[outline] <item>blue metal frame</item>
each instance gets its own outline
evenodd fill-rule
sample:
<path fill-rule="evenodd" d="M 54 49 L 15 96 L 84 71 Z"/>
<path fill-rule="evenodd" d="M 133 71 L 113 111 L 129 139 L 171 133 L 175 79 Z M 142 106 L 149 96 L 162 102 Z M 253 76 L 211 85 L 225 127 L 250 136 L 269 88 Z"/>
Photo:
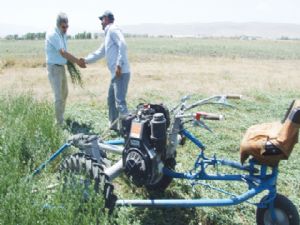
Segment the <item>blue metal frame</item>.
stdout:
<path fill-rule="evenodd" d="M 199 181 L 200 180 L 232 181 L 239 181 L 247 184 L 249 190 L 245 193 L 241 195 L 237 195 L 214 187 L 213 186 L 201 183 L 192 183 L 192 185 L 200 184 L 229 195 L 234 196 L 232 199 L 211 199 L 191 200 L 190 204 L 184 203 L 185 207 L 204 206 L 225 206 L 238 204 L 245 201 L 266 189 L 270 192 L 263 202 L 254 204 L 258 207 L 263 208 L 268 207 L 269 203 L 276 197 L 276 185 L 278 173 L 278 167 L 272 167 L 271 173 L 267 173 L 267 165 L 259 165 L 254 159 L 250 160 L 248 165 L 243 165 L 234 161 L 223 159 L 219 159 L 215 156 L 211 158 L 206 157 L 204 152 L 205 148 L 205 145 L 191 133 L 188 130 L 184 129 L 180 132 L 200 149 L 200 152 L 191 171 L 184 173 L 179 173 L 166 168 L 162 169 L 164 174 L 173 178 Z M 219 165 L 226 166 L 247 172 L 247 174 L 208 174 L 206 171 L 206 167 L 211 166 L 215 167 Z M 162 201 L 154 201 L 161 205 Z M 260 166 L 259 170 L 256 166 Z"/>
<path fill-rule="evenodd" d="M 114 139 L 112 140 L 104 141 L 104 144 L 119 145 L 124 145 L 125 141 L 124 143 L 124 139 Z"/>
<path fill-rule="evenodd" d="M 239 204 L 243 202 L 247 202 L 255 205 L 260 208 L 270 207 L 276 195 L 276 184 L 278 173 L 278 167 L 273 167 L 270 173 L 267 173 L 267 165 L 258 165 L 254 159 L 250 160 L 248 165 L 243 165 L 234 161 L 219 159 L 215 156 L 211 158 L 206 157 L 204 153 L 205 145 L 191 133 L 188 130 L 184 129 L 180 132 L 196 145 L 201 150 L 195 162 L 192 170 L 185 173 L 179 173 L 167 168 L 163 168 L 163 173 L 168 176 L 174 178 L 192 180 L 196 181 L 191 185 L 193 186 L 199 184 L 231 196 L 231 198 L 223 199 L 160 199 L 138 200 L 119 200 L 115 203 L 120 206 L 151 207 L 175 208 L 178 207 L 202 207 L 207 206 L 211 207 L 230 206 Z M 246 183 L 248 186 L 248 191 L 239 195 L 231 193 L 219 188 L 214 187 L 208 184 L 197 182 L 201 180 L 230 181 L 237 181 Z M 247 172 L 247 174 L 208 174 L 206 171 L 206 167 L 211 166 L 215 167 L 219 165 L 226 166 L 242 171 Z M 248 202 L 249 199 L 266 190 L 270 193 L 266 197 L 261 203 L 254 203 Z M 259 170 L 256 166 L 260 166 Z"/>
<path fill-rule="evenodd" d="M 59 155 L 64 151 L 72 145 L 70 143 L 66 143 L 58 149 L 54 154 L 50 156 L 50 158 L 41 164 L 32 174 L 32 176 L 34 176 L 40 173 L 42 169 L 43 170 L 46 166 L 46 165 L 58 157 L 58 155 Z"/>
<path fill-rule="evenodd" d="M 40 173 L 46 166 L 48 164 L 58 157 L 59 155 L 71 146 L 71 143 L 66 143 L 60 147 L 55 153 L 51 155 L 49 159 L 44 162 L 33 172 L 31 176 L 34 176 Z M 123 145 L 124 143 L 124 139 L 112 139 L 114 140 L 109 140 L 104 142 L 105 144 L 118 145 Z"/>
<path fill-rule="evenodd" d="M 173 171 L 167 168 L 163 168 L 163 173 L 170 177 L 180 179 L 194 180 L 195 182 L 191 185 L 202 185 L 231 196 L 233 198 L 221 199 L 161 199 L 139 200 L 117 200 L 116 205 L 123 206 L 152 207 L 163 207 L 167 208 L 182 207 L 201 207 L 206 206 L 213 207 L 237 205 L 243 202 L 247 202 L 251 198 L 265 190 L 269 191 L 269 194 L 259 203 L 251 203 L 260 208 L 264 208 L 269 207 L 273 215 L 274 214 L 273 201 L 276 196 L 276 184 L 278 173 L 278 167 L 273 167 L 271 172 L 267 173 L 267 165 L 258 165 L 254 159 L 250 160 L 248 165 L 243 165 L 234 161 L 223 159 L 217 159 L 216 155 L 211 158 L 206 157 L 204 152 L 205 148 L 205 145 L 191 133 L 188 130 L 184 129 L 180 132 L 196 145 L 201 150 L 194 164 L 193 169 L 185 173 L 181 173 Z M 237 181 L 246 183 L 248 186 L 248 191 L 242 194 L 238 195 L 226 191 L 222 189 L 211 186 L 211 185 L 198 182 L 201 180 L 229 181 Z M 206 171 L 206 167 L 211 166 L 215 167 L 219 165 L 226 166 L 242 171 L 247 172 L 247 174 L 208 174 Z M 66 143 L 58 149 L 48 160 L 43 163 L 34 171 L 33 176 L 41 172 L 46 166 L 71 145 L 70 143 Z M 124 139 L 116 139 L 114 140 L 109 140 L 104 142 L 105 144 L 118 145 L 124 144 Z M 261 167 L 258 170 L 257 166 Z"/>

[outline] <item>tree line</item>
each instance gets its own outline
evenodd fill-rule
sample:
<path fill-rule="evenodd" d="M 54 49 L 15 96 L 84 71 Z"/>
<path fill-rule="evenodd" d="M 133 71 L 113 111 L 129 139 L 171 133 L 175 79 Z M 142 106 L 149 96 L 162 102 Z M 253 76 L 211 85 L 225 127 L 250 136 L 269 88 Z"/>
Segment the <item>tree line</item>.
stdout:
<path fill-rule="evenodd" d="M 37 33 L 27 33 L 23 35 L 14 34 L 5 36 L 5 39 L 10 40 L 41 40 L 45 39 L 46 33 L 47 32 L 39 32 Z"/>
<path fill-rule="evenodd" d="M 5 36 L 5 39 L 8 40 L 44 40 L 46 36 L 46 32 L 42 32 L 32 33 L 31 32 L 23 35 L 13 34 L 12 34 Z M 101 37 L 99 36 L 103 36 L 101 34 L 97 33 L 92 34 L 91 32 L 81 32 L 83 33 L 78 33 L 74 35 L 68 35 L 68 39 L 90 39 L 94 38 L 95 39 Z"/>
<path fill-rule="evenodd" d="M 34 33 L 30 32 L 23 35 L 13 34 L 8 35 L 3 39 L 10 40 L 44 40 L 46 36 L 46 32 L 40 32 Z M 82 32 L 74 35 L 68 35 L 68 39 L 97 39 L 105 36 L 103 35 L 105 34 L 101 33 Z M 145 38 L 150 37 L 149 35 L 145 34 L 132 34 L 124 33 L 125 37 L 143 37 Z M 163 37 L 167 37 L 166 36 L 163 36 Z M 167 36 L 168 37 L 170 37 L 171 36 Z"/>

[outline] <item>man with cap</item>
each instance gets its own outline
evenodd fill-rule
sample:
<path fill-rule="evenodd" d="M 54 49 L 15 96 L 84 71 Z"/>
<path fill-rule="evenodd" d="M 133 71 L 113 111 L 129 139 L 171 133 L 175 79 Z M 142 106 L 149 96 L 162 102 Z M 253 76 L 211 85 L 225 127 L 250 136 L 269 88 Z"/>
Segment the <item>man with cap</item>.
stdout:
<path fill-rule="evenodd" d="M 105 37 L 104 42 L 100 47 L 100 48 L 93 53 L 89 54 L 86 58 L 81 60 L 87 64 L 93 63 L 100 59 L 104 57 L 106 58 L 108 68 L 111 74 L 111 81 L 108 93 L 108 101 L 109 113 L 110 129 L 118 131 L 119 129 L 116 120 L 121 117 L 126 116 L 128 112 L 126 101 L 126 97 L 128 85 L 130 78 L 130 70 L 127 53 L 127 46 L 125 41 L 124 36 L 121 31 L 114 23 L 114 15 L 109 11 L 105 11 L 99 18 L 101 21 L 103 31 L 104 29 Z"/>

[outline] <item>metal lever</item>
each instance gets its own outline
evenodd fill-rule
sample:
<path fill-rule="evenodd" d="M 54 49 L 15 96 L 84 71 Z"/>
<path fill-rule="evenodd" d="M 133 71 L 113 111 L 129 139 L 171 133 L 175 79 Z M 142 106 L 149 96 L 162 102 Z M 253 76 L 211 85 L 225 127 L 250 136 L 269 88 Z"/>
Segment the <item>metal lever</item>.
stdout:
<path fill-rule="evenodd" d="M 233 105 L 228 103 L 227 98 L 227 96 L 226 95 L 222 95 L 218 101 L 215 103 L 220 104 L 221 104 L 228 107 L 235 108 L 237 108 Z"/>
<path fill-rule="evenodd" d="M 181 98 L 181 102 L 184 102 L 190 99 L 191 97 L 191 95 L 187 95 Z"/>
<path fill-rule="evenodd" d="M 199 126 L 207 130 L 212 133 L 214 133 L 204 122 L 200 120 L 201 121 L 195 120 L 193 120 L 193 125 L 195 126 Z"/>

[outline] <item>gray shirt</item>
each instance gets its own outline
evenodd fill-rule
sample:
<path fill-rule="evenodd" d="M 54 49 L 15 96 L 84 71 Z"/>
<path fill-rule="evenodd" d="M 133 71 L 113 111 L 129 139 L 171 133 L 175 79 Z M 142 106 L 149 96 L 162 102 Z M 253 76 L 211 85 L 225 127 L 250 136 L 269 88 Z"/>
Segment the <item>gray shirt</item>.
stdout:
<path fill-rule="evenodd" d="M 122 73 L 129 73 L 130 71 L 127 52 L 127 46 L 125 41 L 124 36 L 121 31 L 117 26 L 113 24 L 109 24 L 105 29 L 105 39 L 100 48 L 95 51 L 95 52 L 88 55 L 85 59 L 86 63 L 92 63 L 104 57 L 105 57 L 107 61 L 107 65 L 111 73 L 112 77 L 113 79 L 115 75 L 116 68 L 118 65 L 122 67 L 121 68 Z"/>

